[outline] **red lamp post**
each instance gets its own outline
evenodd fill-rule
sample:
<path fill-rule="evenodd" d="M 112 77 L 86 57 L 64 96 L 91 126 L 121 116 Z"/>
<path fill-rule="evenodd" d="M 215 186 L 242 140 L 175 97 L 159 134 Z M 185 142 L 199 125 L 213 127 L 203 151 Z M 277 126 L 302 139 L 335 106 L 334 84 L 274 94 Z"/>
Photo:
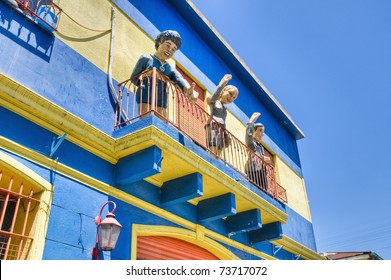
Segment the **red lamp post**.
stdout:
<path fill-rule="evenodd" d="M 116 204 L 112 201 L 107 201 L 102 207 L 99 214 L 95 219 L 95 223 L 97 226 L 96 244 L 94 249 L 92 253 L 93 259 L 98 260 L 99 250 L 106 251 L 111 251 L 115 248 L 120 232 L 122 228 L 121 224 L 115 219 L 114 213 L 116 209 Z M 101 215 L 103 210 L 105 206 L 110 203 L 114 204 L 113 205 L 113 210 L 107 214 L 105 219 L 102 222 Z"/>

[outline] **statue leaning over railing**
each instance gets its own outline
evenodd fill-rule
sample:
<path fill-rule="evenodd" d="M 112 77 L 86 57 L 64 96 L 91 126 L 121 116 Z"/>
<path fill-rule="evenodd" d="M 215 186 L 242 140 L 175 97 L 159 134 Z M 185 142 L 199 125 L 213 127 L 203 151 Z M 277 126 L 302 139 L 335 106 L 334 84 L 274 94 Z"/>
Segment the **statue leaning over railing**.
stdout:
<path fill-rule="evenodd" d="M 237 98 L 239 91 L 235 86 L 231 85 L 227 85 L 228 81 L 232 79 L 232 75 L 226 74 L 221 80 L 218 86 L 212 96 L 208 98 L 207 102 L 210 106 L 211 112 L 212 117 L 206 126 L 207 130 L 208 138 L 208 146 L 213 152 L 215 154 L 220 158 L 223 148 L 227 148 L 231 144 L 231 140 L 229 136 L 226 132 L 226 123 L 227 111 L 226 104 L 230 104 Z M 212 118 L 216 121 L 212 122 Z"/>
<path fill-rule="evenodd" d="M 272 161 L 272 159 L 265 155 L 264 148 L 261 143 L 262 138 L 264 134 L 265 128 L 263 124 L 259 122 L 255 123 L 261 113 L 255 112 L 250 118 L 246 126 L 245 144 L 259 157 L 254 156 L 250 156 L 247 161 L 245 171 L 250 181 L 261 187 L 266 193 L 270 188 L 269 184 L 270 178 L 268 178 L 271 171 L 269 165 Z"/>
<path fill-rule="evenodd" d="M 136 77 L 125 81 L 118 85 L 118 93 L 119 105 L 117 109 L 116 122 L 116 128 L 133 122 L 153 112 L 157 116 L 161 118 L 172 125 L 214 156 L 233 168 L 248 178 L 248 180 L 259 188 L 273 197 L 285 202 L 287 201 L 285 189 L 278 185 L 275 179 L 275 173 L 274 168 L 270 161 L 266 162 L 266 157 L 254 150 L 251 145 L 244 144 L 223 125 L 209 114 L 201 107 L 197 104 L 192 104 L 176 84 L 154 67 L 143 72 Z M 147 108 L 143 107 L 143 103 L 137 102 L 137 96 L 138 88 L 145 86 L 148 90 L 147 94 L 152 102 L 147 104 Z M 163 92 L 164 88 L 167 95 L 167 107 L 160 111 L 157 111 L 158 106 L 156 92 Z M 124 111 L 128 117 L 124 120 L 120 112 Z M 221 144 L 220 146 L 211 145 L 211 143 Z M 135 80 L 137 84 L 133 84 L 130 80 Z M 256 135 L 260 129 L 257 126 Z M 258 140 L 257 145 L 260 145 L 260 140 Z M 213 133 L 211 133 L 211 127 L 213 127 Z M 157 81 L 161 81 L 160 85 Z M 219 147 L 219 151 L 215 148 Z"/>
<path fill-rule="evenodd" d="M 140 105 L 140 115 L 141 115 L 150 110 L 153 98 L 151 97 L 150 84 L 146 76 L 142 81 L 138 80 L 139 74 L 148 69 L 157 68 L 164 75 L 168 77 L 171 81 L 179 86 L 192 103 L 196 103 L 198 96 L 198 92 L 194 91 L 195 83 L 191 85 L 187 82 L 177 70 L 171 67 L 167 60 L 173 57 L 176 51 L 181 47 L 182 41 L 181 37 L 176 31 L 166 30 L 158 35 L 155 41 L 155 46 L 156 52 L 153 54 L 147 54 L 141 55 L 134 68 L 131 75 L 132 83 L 136 84 L 138 87 L 136 94 L 136 102 Z M 161 115 L 166 116 L 168 97 L 166 84 L 159 78 L 157 81 L 157 92 L 155 92 L 157 101 L 155 110 Z"/>
<path fill-rule="evenodd" d="M 227 114 L 226 104 L 232 103 L 238 95 L 238 88 L 227 84 L 232 77 L 229 73 L 223 77 L 211 98 L 207 101 L 211 108 L 211 116 L 204 109 L 195 103 L 197 94 L 194 90 L 194 85 L 190 86 L 176 70 L 171 68 L 167 63 L 163 63 L 153 55 L 147 56 L 143 55 L 137 63 L 131 78 L 119 84 L 117 92 L 118 102 L 116 112 L 115 128 L 131 123 L 153 112 L 158 117 L 171 124 L 211 154 L 245 176 L 252 183 L 260 189 L 273 197 L 287 203 L 286 190 L 276 183 L 274 167 L 269 160 L 269 163 L 263 153 L 258 153 L 251 145 L 242 143 L 238 138 L 227 130 L 225 122 Z M 157 53 L 163 48 L 163 55 L 167 58 L 171 57 L 175 49 L 169 50 L 172 46 L 171 42 L 176 41 L 175 46 L 180 46 L 177 35 L 170 31 L 163 42 L 159 37 L 156 39 Z M 258 125 L 254 133 L 258 135 Z M 251 123 L 257 119 L 252 118 Z M 256 142 L 260 145 L 260 139 Z"/>

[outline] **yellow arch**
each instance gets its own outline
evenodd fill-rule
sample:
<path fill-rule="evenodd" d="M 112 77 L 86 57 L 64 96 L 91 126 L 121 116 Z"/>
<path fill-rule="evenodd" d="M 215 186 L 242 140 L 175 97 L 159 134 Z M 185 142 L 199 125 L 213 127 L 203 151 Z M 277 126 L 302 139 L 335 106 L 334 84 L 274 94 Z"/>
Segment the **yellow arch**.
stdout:
<path fill-rule="evenodd" d="M 13 174 L 17 175 L 19 177 L 24 181 L 30 183 L 34 188 L 36 193 L 38 192 L 42 192 L 40 200 L 41 200 L 40 207 L 36 216 L 35 221 L 35 229 L 33 234 L 34 242 L 31 247 L 28 259 L 35 260 L 40 260 L 42 259 L 45 242 L 45 238 L 49 219 L 50 208 L 52 200 L 53 186 L 49 182 L 39 175 L 24 165 L 13 158 L 4 153 L 5 152 L 0 151 L 0 166 L 6 169 Z"/>
<path fill-rule="evenodd" d="M 163 236 L 170 237 L 182 240 L 193 244 L 203 248 L 213 254 L 217 257 L 222 260 L 238 260 L 241 259 L 226 248 L 217 242 L 205 236 L 204 231 L 205 228 L 197 224 L 196 232 L 193 231 L 175 227 L 165 226 L 155 226 L 147 225 L 133 224 L 132 229 L 132 238 L 131 257 L 132 261 L 137 259 L 137 236 Z"/>

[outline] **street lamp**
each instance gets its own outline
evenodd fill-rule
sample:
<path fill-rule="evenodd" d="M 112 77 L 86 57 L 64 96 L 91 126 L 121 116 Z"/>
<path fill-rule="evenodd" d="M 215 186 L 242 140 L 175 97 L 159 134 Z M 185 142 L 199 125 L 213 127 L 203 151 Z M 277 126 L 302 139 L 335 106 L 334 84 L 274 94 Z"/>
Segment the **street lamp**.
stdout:
<path fill-rule="evenodd" d="M 115 219 L 114 213 L 116 209 L 116 204 L 112 201 L 107 201 L 102 207 L 99 214 L 95 219 L 95 224 L 97 225 L 96 244 L 92 254 L 94 259 L 98 259 L 98 250 L 107 251 L 111 251 L 115 248 L 120 232 L 122 228 L 121 224 Z M 107 214 L 105 219 L 102 222 L 101 215 L 103 210 L 105 206 L 110 203 L 114 204 L 113 205 L 113 210 Z"/>

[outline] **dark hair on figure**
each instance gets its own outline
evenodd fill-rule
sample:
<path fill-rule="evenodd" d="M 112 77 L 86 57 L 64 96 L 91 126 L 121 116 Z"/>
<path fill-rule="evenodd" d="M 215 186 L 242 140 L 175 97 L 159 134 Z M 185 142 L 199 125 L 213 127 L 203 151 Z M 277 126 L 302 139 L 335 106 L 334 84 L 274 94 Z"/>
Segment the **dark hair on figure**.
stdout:
<path fill-rule="evenodd" d="M 258 127 L 263 127 L 265 126 L 261 123 L 255 123 L 254 127 L 255 131 Z"/>
<path fill-rule="evenodd" d="M 159 34 L 155 40 L 155 49 L 157 50 L 160 44 L 167 40 L 170 40 L 175 43 L 178 49 L 181 47 L 182 41 L 182 40 L 178 32 L 171 30 L 166 30 Z"/>

